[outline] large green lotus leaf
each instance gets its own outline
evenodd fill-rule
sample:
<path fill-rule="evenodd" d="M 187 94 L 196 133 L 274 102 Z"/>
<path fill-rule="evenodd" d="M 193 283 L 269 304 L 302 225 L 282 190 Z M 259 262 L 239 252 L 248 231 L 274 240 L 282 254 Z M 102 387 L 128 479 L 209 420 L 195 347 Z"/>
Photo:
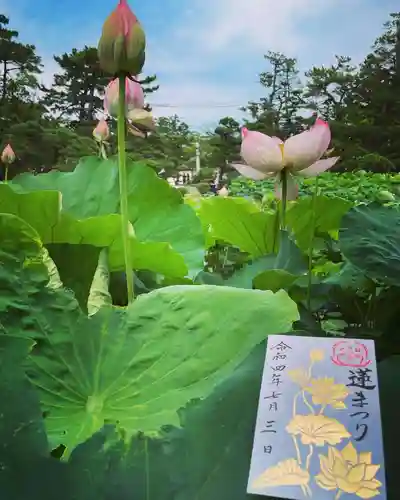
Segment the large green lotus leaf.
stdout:
<path fill-rule="evenodd" d="M 47 268 L 43 265 L 42 254 L 42 246 L 38 233 L 23 220 L 11 214 L 0 214 L 0 300 L 1 332 L 8 333 L 8 325 L 13 324 L 16 329 L 11 329 L 11 333 L 15 332 L 18 336 L 19 331 L 28 324 L 24 321 L 29 310 L 30 302 L 34 296 L 40 298 L 41 292 L 41 287 L 47 283 Z"/>
<path fill-rule="evenodd" d="M 268 498 L 272 497 L 247 495 L 246 490 L 250 464 L 262 372 L 266 346 L 264 342 L 258 345 L 228 380 L 218 386 L 211 396 L 201 402 L 193 402 L 181 412 L 182 428 L 171 431 L 166 437 L 169 464 L 172 471 L 172 480 L 176 487 L 177 493 L 174 500 L 185 500 L 193 497 L 199 500 L 246 500 Z M 157 479 L 153 476 L 153 481 Z"/>
<path fill-rule="evenodd" d="M 305 197 L 300 199 L 295 203 L 291 205 L 287 212 L 286 220 L 288 225 L 292 230 L 296 238 L 296 242 L 301 249 L 305 251 L 309 250 L 312 238 L 316 232 L 325 233 L 331 232 L 339 229 L 342 217 L 351 208 L 352 204 L 348 201 L 340 198 L 331 198 L 321 195 L 314 198 L 310 197 Z"/>
<path fill-rule="evenodd" d="M 287 289 L 291 287 L 297 280 L 298 276 L 292 274 L 284 270 L 280 269 L 272 269 L 264 271 L 260 274 L 254 278 L 254 287 L 261 290 L 270 290 L 275 292 L 281 289 Z"/>
<path fill-rule="evenodd" d="M 277 254 L 271 254 L 261 257 L 246 265 L 241 269 L 237 271 L 225 281 L 225 285 L 246 288 L 255 288 L 265 290 L 277 291 L 282 288 L 286 288 L 292 284 L 296 279 L 307 271 L 307 264 L 303 254 L 290 237 L 287 231 L 279 231 L 279 250 Z"/>
<path fill-rule="evenodd" d="M 110 247 L 109 260 L 109 266 L 112 271 L 124 270 L 125 266 L 121 235 L 121 222 L 120 215 L 116 214 L 103 215 L 78 219 L 74 216 L 61 210 L 61 199 L 59 191 L 48 190 L 34 191 L 27 193 L 18 192 L 21 186 L 13 184 L 0 184 L 0 209 L 5 212 L 14 214 L 21 217 L 37 230 L 44 244 L 52 246 L 52 252 L 57 266 L 63 266 L 63 262 L 69 262 L 68 286 L 80 297 L 82 289 L 88 289 L 93 275 L 89 276 L 88 269 L 93 267 L 93 256 L 97 251 L 97 257 L 101 247 Z M 130 239 L 132 251 L 132 266 L 136 269 L 148 269 L 158 273 L 180 277 L 187 273 L 187 268 L 183 256 L 174 251 L 169 243 L 155 242 L 142 242 L 134 238 L 133 233 Z M 33 176 L 23 174 L 22 179 L 41 178 L 41 176 Z M 55 178 L 54 172 L 42 175 L 51 179 Z M 75 249 L 70 245 L 87 245 L 79 250 Z M 81 251 L 82 255 L 78 260 L 74 254 Z M 44 184 L 41 179 L 38 184 L 41 190 Z M 97 250 L 89 247 L 96 246 Z M 68 175 L 63 173 L 57 173 L 61 175 Z M 87 296 L 82 298 L 87 301 Z"/>
<path fill-rule="evenodd" d="M 375 286 L 373 281 L 365 275 L 363 271 L 349 262 L 344 260 L 341 267 L 337 273 L 330 276 L 324 280 L 324 284 L 325 283 L 332 285 L 337 285 L 346 290 L 351 290 L 355 291 L 360 290 L 372 290 Z"/>
<path fill-rule="evenodd" d="M 58 269 L 61 279 L 65 286 L 73 290 L 82 308 L 86 310 L 88 293 L 101 248 L 111 245 L 121 245 L 121 224 L 119 215 L 113 214 L 80 220 L 61 211 L 61 194 L 57 191 L 36 191 L 28 193 L 16 193 L 11 184 L 0 184 L 0 211 L 16 215 L 22 218 L 33 228 L 37 231 L 42 241 L 46 245 L 51 257 Z M 119 262 L 120 267 L 123 267 L 123 262 Z"/>
<path fill-rule="evenodd" d="M 175 500 L 174 486 L 170 479 L 168 459 L 163 449 L 165 443 L 160 440 L 150 439 L 142 435 L 136 436 L 125 444 L 118 433 L 110 426 L 106 426 L 87 441 L 75 448 L 67 463 L 72 474 L 71 478 L 90 489 L 90 496 L 86 496 L 81 500 Z"/>
<path fill-rule="evenodd" d="M 67 463 L 72 469 L 73 477 L 78 484 L 84 484 L 98 495 L 92 498 L 112 500 L 186 500 L 193 497 L 199 500 L 246 500 L 267 498 L 277 500 L 270 497 L 247 495 L 246 490 L 262 371 L 265 355 L 265 342 L 261 342 L 225 382 L 218 385 L 207 399 L 192 401 L 179 413 L 181 428 L 165 428 L 158 439 L 136 436 L 125 446 L 111 428 L 107 427 L 76 448 Z"/>
<path fill-rule="evenodd" d="M 259 395 L 266 344 L 262 341 L 239 366 L 232 375 L 216 387 L 210 396 L 204 400 L 191 401 L 180 413 L 181 428 L 165 428 L 159 439 L 148 439 L 147 443 L 140 436 L 134 439 L 131 448 L 137 451 L 135 456 L 130 455 L 132 488 L 138 495 L 137 500 L 185 500 L 189 499 L 206 500 L 245 500 L 269 498 L 273 497 L 247 495 L 246 491 Z"/>
<path fill-rule="evenodd" d="M 62 284 L 73 291 L 83 311 L 88 313 L 87 305 L 90 289 L 96 269 L 101 248 L 90 245 L 51 244 L 47 246 L 50 257 L 56 264 L 58 273 Z"/>
<path fill-rule="evenodd" d="M 215 240 L 221 240 L 237 247 L 241 250 L 248 253 L 253 257 L 259 257 L 273 252 L 276 247 L 276 215 L 272 214 L 261 212 L 255 204 L 243 198 L 229 198 L 213 197 L 203 200 L 198 213 L 204 225 L 209 225 L 211 228 L 211 234 Z"/>
<path fill-rule="evenodd" d="M 35 229 L 24 220 L 12 214 L 6 213 L 0 213 L 0 250 L 2 259 L 6 259 L 6 263 L 13 262 L 13 266 L 20 265 L 20 261 L 26 258 L 32 258 L 40 253 L 42 245 L 39 235 Z M 0 269 L 4 268 L 4 261 L 2 261 L 3 265 Z"/>
<path fill-rule="evenodd" d="M 141 296 L 126 309 L 102 308 L 89 319 L 74 309 L 67 292 L 53 292 L 53 299 L 40 314 L 41 329 L 31 333 L 36 341 L 28 374 L 39 390 L 42 405 L 47 414 L 46 421 L 49 434 L 54 444 L 62 443 L 71 449 L 100 429 L 105 421 L 116 422 L 130 434 L 142 431 L 148 434 L 157 433 L 163 425 L 180 423 L 176 411 L 192 399 L 206 397 L 218 382 L 229 376 L 255 345 L 272 333 L 289 331 L 293 322 L 298 319 L 297 307 L 284 291 L 275 293 L 205 285 L 196 287 L 190 285 L 167 287 Z"/>
<path fill-rule="evenodd" d="M 130 220 L 134 227 L 137 239 L 142 243 L 156 242 L 163 245 L 151 246 L 152 260 L 163 260 L 167 257 L 176 260 L 172 250 L 181 255 L 186 266 L 185 274 L 195 275 L 203 266 L 204 252 L 204 237 L 201 223 L 192 208 L 185 204 L 181 194 L 158 176 L 151 168 L 140 162 L 128 162 L 128 199 Z M 101 160 L 95 157 L 83 158 L 74 171 L 69 173 L 52 172 L 35 176 L 24 174 L 14 179 L 13 183 L 26 190 L 39 190 L 47 189 L 58 190 L 62 193 L 63 209 L 79 219 L 111 214 L 119 212 L 119 201 L 118 166 L 115 160 Z M 147 248 L 143 247 L 138 250 L 141 254 L 139 260 L 144 258 Z M 176 270 L 176 262 L 171 262 L 171 267 Z M 164 262 L 164 268 L 168 268 L 168 262 Z M 160 272 L 152 267 L 147 268 Z"/>
<path fill-rule="evenodd" d="M 59 463 L 49 458 L 49 449 L 41 412 L 36 393 L 32 389 L 22 369 L 22 364 L 30 349 L 32 343 L 26 339 L 4 335 L 0 335 L 0 398 L 2 402 L 0 416 L 0 485 L 1 497 L 10 500 L 18 500 L 26 498 L 37 500 L 51 500 L 58 488 L 63 486 L 57 473 Z M 49 466 L 45 469 L 41 468 L 45 462 Z M 44 481 L 44 472 L 46 472 L 46 481 Z"/>
<path fill-rule="evenodd" d="M 40 239 L 36 231 L 23 220 L 11 214 L 0 214 L 0 322 L 1 326 L 0 345 L 0 399 L 1 403 L 0 420 L 0 487 L 1 497 L 13 500 L 32 498 L 30 488 L 35 485 L 38 492 L 43 500 L 50 500 L 51 496 L 45 493 L 51 485 L 51 481 L 46 485 L 36 485 L 37 477 L 36 464 L 49 452 L 40 409 L 37 398 L 25 375 L 22 366 L 34 343 L 27 335 L 24 339 L 24 332 L 38 326 L 33 324 L 29 317 L 32 301 L 41 300 L 40 291 L 49 292 L 44 286 L 45 282 L 42 278 L 46 273 L 46 267 L 37 265 L 42 251 Z"/>
<path fill-rule="evenodd" d="M 20 454 L 27 458 L 36 453 L 38 449 L 45 453 L 48 449 L 46 435 L 41 421 L 42 417 L 37 400 L 23 372 L 22 365 L 33 345 L 32 340 L 6 335 L 0 335 L 0 396 L 3 403 L 0 415 L 0 438 L 2 445 L 0 449 L 0 463 L 4 464 L 4 461 L 9 460 L 11 456 Z M 21 393 L 26 395 L 21 398 Z M 15 432 L 10 432 L 11 428 Z"/>
<path fill-rule="evenodd" d="M 382 206 L 378 204 L 356 207 L 349 211 L 343 218 L 339 236 L 341 250 L 350 263 L 354 265 L 370 278 L 379 280 L 390 285 L 399 286 L 400 282 L 400 213 L 398 209 Z"/>
<path fill-rule="evenodd" d="M 28 381 L 21 365 L 31 349 L 32 342 L 27 339 L 3 335 L 0 338 L 0 397 L 3 402 L 0 417 L 0 489 L 2 497 L 8 500 L 55 500 L 139 500 L 145 498 L 145 492 L 149 491 L 145 471 L 151 453 L 151 467 L 157 469 L 157 483 L 153 483 L 150 492 L 153 498 L 172 499 L 170 482 L 164 456 L 161 452 L 162 443 L 139 437 L 125 445 L 120 436 L 110 425 L 104 428 L 90 439 L 74 449 L 68 462 L 62 462 L 51 457 L 42 414 L 36 392 Z M 163 468 L 158 464 L 163 461 Z"/>
<path fill-rule="evenodd" d="M 43 243 L 48 244 L 52 243 L 87 244 L 102 247 L 111 245 L 119 236 L 120 230 L 120 216 L 116 214 L 104 215 L 100 217 L 91 217 L 81 220 L 62 211 L 63 199 L 59 192 L 52 189 L 24 193 L 16 192 L 14 184 L 0 184 L 0 212 L 13 214 L 23 219 L 37 231 Z M 32 175 L 33 180 L 41 177 Z"/>
<path fill-rule="evenodd" d="M 170 244 L 165 242 L 142 242 L 132 237 L 131 242 L 131 252 L 133 263 L 133 268 L 139 270 L 148 270 L 168 276 L 180 278 L 186 276 L 188 269 L 183 256 L 173 250 Z M 119 238 L 109 247 L 109 266 L 111 271 L 125 271 L 124 255 L 121 237 Z"/>

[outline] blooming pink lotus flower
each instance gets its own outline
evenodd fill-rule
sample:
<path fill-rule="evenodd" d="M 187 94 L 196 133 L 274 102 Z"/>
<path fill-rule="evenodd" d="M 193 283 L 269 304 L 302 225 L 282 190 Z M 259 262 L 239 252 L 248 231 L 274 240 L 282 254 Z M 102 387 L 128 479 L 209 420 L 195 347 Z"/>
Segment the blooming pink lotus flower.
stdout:
<path fill-rule="evenodd" d="M 105 21 L 98 47 L 99 62 L 103 70 L 113 75 L 122 74 L 131 74 L 136 75 L 140 73 L 145 61 L 145 55 L 146 41 L 144 32 L 137 18 L 131 10 L 126 0 L 119 0 L 118 5 Z"/>
<path fill-rule="evenodd" d="M 242 128 L 242 135 L 241 156 L 247 164 L 231 164 L 243 176 L 256 180 L 261 180 L 274 175 L 277 179 L 276 190 L 277 197 L 281 197 L 281 188 L 279 183 L 284 170 L 288 173 L 287 178 L 287 199 L 292 200 L 296 198 L 298 193 L 298 187 L 293 177 L 298 175 L 309 177 L 316 176 L 332 167 L 338 161 L 339 157 L 320 159 L 327 150 L 331 140 L 331 133 L 328 123 L 318 118 L 315 123 L 310 129 L 289 138 L 284 142 L 276 137 L 272 137 L 256 131 L 250 131 L 246 128 Z"/>
<path fill-rule="evenodd" d="M 14 162 L 16 157 L 16 156 L 10 144 L 7 144 L 4 149 L 1 156 L 1 161 L 6 164 L 10 164 Z"/>
<path fill-rule="evenodd" d="M 145 136 L 145 131 L 154 130 L 155 126 L 153 119 L 152 114 L 144 109 L 144 94 L 141 85 L 137 82 L 126 78 L 125 83 L 125 108 L 126 118 L 131 121 L 131 125 L 140 132 L 136 135 Z M 115 118 L 118 114 L 119 82 L 119 79 L 115 79 L 110 82 L 105 91 L 104 104 L 105 111 Z M 132 127 L 129 127 L 129 131 L 132 131 Z"/>
<path fill-rule="evenodd" d="M 109 128 L 107 123 L 105 119 L 101 119 L 93 131 L 93 136 L 97 142 L 102 142 L 106 141 L 109 137 Z"/>
<path fill-rule="evenodd" d="M 144 109 L 144 94 L 141 86 L 138 82 L 125 78 L 125 105 L 126 115 L 128 116 L 131 111 L 137 109 Z M 119 82 L 119 79 L 117 78 L 109 83 L 105 90 L 104 105 L 105 111 L 115 118 L 118 114 Z"/>

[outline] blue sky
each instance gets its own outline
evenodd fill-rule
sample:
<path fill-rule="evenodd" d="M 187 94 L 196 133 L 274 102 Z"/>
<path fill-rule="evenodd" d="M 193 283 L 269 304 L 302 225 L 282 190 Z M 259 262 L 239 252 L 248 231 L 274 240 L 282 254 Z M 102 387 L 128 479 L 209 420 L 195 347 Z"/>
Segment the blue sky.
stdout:
<path fill-rule="evenodd" d="M 144 73 L 158 73 L 160 89 L 150 100 L 156 116 L 176 113 L 196 128 L 204 130 L 211 128 L 219 117 L 229 115 L 241 117 L 238 107 L 262 96 L 262 89 L 258 83 L 258 74 L 265 69 L 263 56 L 268 50 L 281 51 L 289 56 L 298 58 L 300 69 L 304 71 L 314 65 L 329 65 L 334 59 L 334 54 L 351 55 L 357 63 L 365 56 L 374 40 L 382 32 L 382 24 L 389 18 L 389 13 L 400 10 L 398 0 L 129 0 L 130 5 L 145 29 L 148 42 L 147 58 Z M 57 67 L 52 58 L 53 54 L 58 54 L 88 45 L 97 45 L 103 21 L 116 5 L 118 0 L 0 0 L 0 11 L 10 16 L 12 28 L 19 30 L 22 40 L 36 45 L 45 65 L 44 82 L 48 83 Z"/>

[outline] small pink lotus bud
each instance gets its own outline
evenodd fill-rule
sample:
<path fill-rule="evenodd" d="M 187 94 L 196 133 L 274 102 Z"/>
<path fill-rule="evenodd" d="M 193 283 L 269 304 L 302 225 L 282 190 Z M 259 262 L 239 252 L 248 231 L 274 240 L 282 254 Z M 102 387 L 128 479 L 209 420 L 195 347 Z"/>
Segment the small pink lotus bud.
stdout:
<path fill-rule="evenodd" d="M 10 144 L 7 144 L 4 149 L 2 153 L 1 158 L 2 162 L 6 164 L 12 164 L 15 160 L 16 157 L 14 152 Z"/>
<path fill-rule="evenodd" d="M 125 110 L 126 116 L 132 111 L 136 109 L 143 109 L 144 105 L 144 95 L 142 87 L 139 83 L 126 78 L 125 81 Z M 106 88 L 104 100 L 104 108 L 107 113 L 116 118 L 118 114 L 119 83 L 119 78 L 112 80 Z"/>
<path fill-rule="evenodd" d="M 146 42 L 144 32 L 138 20 L 127 3 L 127 0 L 120 0 L 116 8 L 105 21 L 98 47 L 98 52 L 100 65 L 103 70 L 113 75 L 118 75 L 125 74 L 136 75 L 140 73 L 143 67 L 145 60 L 145 52 Z"/>
<path fill-rule="evenodd" d="M 93 136 L 97 142 L 102 142 L 106 141 L 109 137 L 109 128 L 107 123 L 105 119 L 101 119 L 93 131 Z"/>

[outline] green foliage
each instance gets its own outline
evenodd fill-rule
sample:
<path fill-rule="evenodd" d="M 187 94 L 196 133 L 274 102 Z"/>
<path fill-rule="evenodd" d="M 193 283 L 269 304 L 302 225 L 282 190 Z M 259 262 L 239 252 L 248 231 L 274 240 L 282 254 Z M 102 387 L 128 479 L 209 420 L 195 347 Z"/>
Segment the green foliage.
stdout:
<path fill-rule="evenodd" d="M 340 246 L 345 257 L 355 267 L 362 270 L 366 276 L 385 285 L 397 286 L 400 280 L 400 211 L 372 204 L 367 206 L 354 208 L 344 216 L 340 233 Z"/>
<path fill-rule="evenodd" d="M 253 257 L 257 257 L 266 253 L 272 252 L 274 248 L 275 215 L 260 212 L 256 205 L 244 199 L 236 198 L 220 198 L 217 197 L 204 200 L 201 206 L 199 213 L 201 218 L 205 224 L 210 226 L 213 240 L 222 240 L 235 246 L 241 250 L 248 253 Z"/>
<path fill-rule="evenodd" d="M 65 494 L 86 500 L 93 492 L 104 499 L 125 498 L 128 491 L 135 491 L 135 498 L 167 498 L 177 500 L 191 497 L 244 500 L 265 339 L 270 334 L 291 331 L 293 321 L 300 334 L 374 338 L 382 366 L 396 370 L 400 345 L 393 328 L 400 318 L 396 305 L 399 298 L 396 274 L 390 271 L 396 258 L 397 207 L 376 205 L 353 207 L 349 201 L 321 195 L 292 202 L 287 212 L 288 231 L 279 231 L 277 212 L 242 198 L 199 198 L 196 211 L 184 203 L 181 195 L 142 163 L 129 165 L 129 214 L 140 248 L 143 227 L 169 245 L 173 245 L 172 230 L 186 213 L 185 245 L 172 250 L 183 259 L 204 229 L 210 242 L 206 264 L 195 282 L 186 277 L 186 284 L 176 284 L 167 271 L 162 281 L 151 267 L 140 278 L 146 291 L 126 308 L 115 307 L 109 291 L 109 267 L 115 245 L 99 227 L 87 232 L 87 245 L 66 237 L 74 231 L 45 231 L 52 223 L 55 229 L 66 219 L 72 228 L 113 217 L 119 222 L 115 161 L 85 158 L 73 173 L 25 174 L 2 188 L 0 225 L 1 287 L 0 315 L 4 338 L 0 346 L 1 358 L 15 360 L 13 370 L 0 371 L 0 391 L 10 391 L 11 375 L 30 406 L 13 396 L 11 413 L 1 421 L 5 433 L 14 432 L 11 454 L 4 454 L 3 463 L 18 463 L 0 474 L 0 483 L 13 499 L 27 490 L 14 480 L 16 472 L 36 495 L 47 496 L 39 479 L 49 472 Z M 12 431 L 13 420 L 36 422 L 36 437 Z M 389 479 L 396 460 L 389 443 L 386 447 Z M 27 457 L 21 457 L 20 439 L 27 443 Z M 391 416 L 383 405 L 384 424 Z M 50 451 L 63 457 L 61 462 L 50 455 Z M 26 373 L 33 387 L 28 386 L 22 372 Z M 380 393 L 390 390 L 381 382 Z M 174 263 L 164 259 L 165 270 Z M 197 223 L 200 232 L 190 232 Z"/>
<path fill-rule="evenodd" d="M 379 202 L 392 201 L 392 196 L 389 196 L 390 199 L 382 199 L 382 192 L 386 191 L 393 195 L 395 201 L 399 202 L 400 188 L 399 184 L 400 178 L 397 174 L 381 174 L 369 173 L 363 170 L 352 173 L 324 173 L 318 177 L 318 187 L 325 197 L 330 197 L 341 198 L 356 204 L 362 204 L 375 201 Z M 275 200 L 274 191 L 274 182 L 269 180 L 261 181 L 255 181 L 239 178 L 231 182 L 230 191 L 233 195 L 252 197 L 257 200 L 261 200 L 265 195 L 265 201 L 271 203 Z M 315 178 L 308 178 L 299 180 L 299 197 L 312 195 L 315 189 Z"/>
<path fill-rule="evenodd" d="M 183 202 L 181 194 L 156 175 L 152 169 L 141 163 L 128 163 L 129 214 L 136 233 L 131 238 L 133 253 L 133 266 L 137 269 L 147 269 L 170 276 L 183 277 L 188 274 L 192 276 L 202 268 L 204 255 L 204 239 L 202 227 L 193 210 Z M 92 157 L 81 160 L 73 173 L 52 172 L 44 175 L 36 176 L 25 174 L 15 179 L 12 184 L 26 190 L 58 190 L 62 193 L 62 205 L 65 216 L 78 218 L 87 227 L 94 230 L 92 236 L 104 240 L 101 244 L 87 238 L 81 242 L 99 246 L 108 246 L 111 242 L 103 243 L 106 236 L 104 219 L 117 222 L 119 209 L 118 167 L 115 160 L 100 160 Z M 121 240 L 115 233 L 111 234 L 112 242 L 109 257 L 111 270 L 123 270 L 123 253 Z M 110 230 L 115 227 L 109 224 Z"/>

